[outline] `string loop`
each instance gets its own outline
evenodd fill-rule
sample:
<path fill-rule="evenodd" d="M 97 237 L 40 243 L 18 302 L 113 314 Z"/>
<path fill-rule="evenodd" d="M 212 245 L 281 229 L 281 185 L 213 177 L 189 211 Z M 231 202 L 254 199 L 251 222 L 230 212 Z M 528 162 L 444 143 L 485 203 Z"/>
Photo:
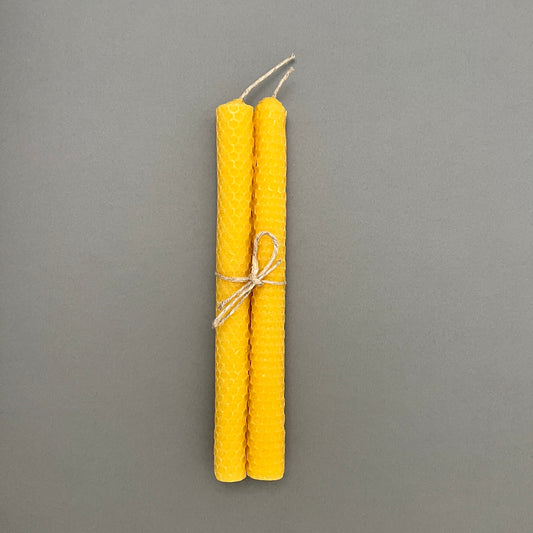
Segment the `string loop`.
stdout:
<path fill-rule="evenodd" d="M 215 271 L 215 276 L 224 280 L 236 283 L 245 283 L 242 287 L 235 291 L 231 296 L 217 304 L 218 313 L 212 325 L 214 329 L 222 324 L 229 318 L 251 293 L 255 287 L 261 286 L 265 284 L 278 285 L 285 285 L 285 281 L 279 282 L 264 279 L 281 264 L 281 259 L 275 261 L 279 250 L 279 243 L 276 237 L 271 233 L 267 231 L 262 231 L 255 237 L 253 246 L 250 273 L 248 277 L 227 277 Z M 272 254 L 269 260 L 263 268 L 259 270 L 258 257 L 259 242 L 264 236 L 268 236 L 271 240 L 273 244 L 273 249 Z"/>

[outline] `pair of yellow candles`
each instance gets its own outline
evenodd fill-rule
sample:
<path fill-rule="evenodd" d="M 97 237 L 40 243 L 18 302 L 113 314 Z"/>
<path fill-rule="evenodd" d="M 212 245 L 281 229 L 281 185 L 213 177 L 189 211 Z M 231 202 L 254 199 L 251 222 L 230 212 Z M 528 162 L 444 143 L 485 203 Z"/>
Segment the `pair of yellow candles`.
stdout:
<path fill-rule="evenodd" d="M 266 78 L 293 59 L 293 54 L 251 85 L 240 98 L 219 106 L 216 111 L 217 143 L 217 208 L 216 295 L 219 313 L 213 324 L 216 328 L 215 357 L 216 372 L 215 381 L 214 471 L 217 479 L 224 482 L 240 481 L 247 476 L 261 480 L 277 480 L 283 477 L 285 464 L 284 367 L 285 272 L 286 202 L 286 111 L 276 97 L 279 89 L 292 70 L 288 71 L 272 96 L 264 99 L 254 108 L 243 101 L 249 91 Z"/>

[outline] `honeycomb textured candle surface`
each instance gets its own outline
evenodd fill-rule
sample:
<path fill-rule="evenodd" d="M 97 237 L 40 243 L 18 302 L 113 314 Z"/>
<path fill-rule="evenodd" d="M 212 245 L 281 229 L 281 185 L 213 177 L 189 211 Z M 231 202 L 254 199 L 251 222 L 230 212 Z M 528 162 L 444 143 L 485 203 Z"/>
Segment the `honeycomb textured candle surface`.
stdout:
<path fill-rule="evenodd" d="M 224 276 L 240 277 L 249 276 L 251 249 L 251 212 L 253 161 L 253 108 L 240 100 L 235 100 L 218 107 L 216 113 L 217 147 L 217 222 L 216 271 Z M 216 329 L 215 354 L 215 419 L 214 442 L 214 471 L 217 479 L 226 482 L 239 481 L 246 477 L 246 431 L 249 363 L 249 310 L 250 300 L 246 299 L 230 317 Z M 216 301 L 220 302 L 230 296 L 239 288 L 239 284 L 216 278 Z"/>
<path fill-rule="evenodd" d="M 253 478 L 263 480 L 276 480 L 283 477 L 285 460 L 284 369 L 284 356 L 285 286 L 264 284 L 255 288 L 252 294 L 250 374 L 247 443 L 247 474 Z M 278 259 L 282 262 L 266 279 L 273 281 L 285 281 L 286 195 L 286 135 L 285 130 L 286 112 L 282 104 L 275 98 L 270 97 L 262 100 L 254 109 L 254 159 L 253 214 L 254 234 L 264 231 L 270 231 L 279 241 Z M 265 265 L 271 256 L 273 245 L 270 239 L 262 238 L 258 248 L 259 266 Z"/>

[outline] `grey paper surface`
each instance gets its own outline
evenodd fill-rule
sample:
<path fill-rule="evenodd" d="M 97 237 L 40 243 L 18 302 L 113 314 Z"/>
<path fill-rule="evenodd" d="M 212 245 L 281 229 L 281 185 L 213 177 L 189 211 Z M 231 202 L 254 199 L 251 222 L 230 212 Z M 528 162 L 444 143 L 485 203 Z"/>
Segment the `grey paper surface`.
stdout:
<path fill-rule="evenodd" d="M 531 532 L 533 528 L 533 193 L 532 4 L 527 0 L 448 2 L 383 0 L 318 2 L 256 1 L 229 2 L 4 0 L 0 2 L 1 329 L 0 334 L 0 530 L 7 533 L 320 532 L 404 533 Z M 216 177 L 214 107 L 239 95 L 248 84 L 294 50 L 297 55 L 296 71 L 279 94 L 288 112 L 287 472 L 282 482 L 219 484 L 212 475 L 214 296 Z M 278 77 L 253 93 L 250 103 L 272 93 Z"/>

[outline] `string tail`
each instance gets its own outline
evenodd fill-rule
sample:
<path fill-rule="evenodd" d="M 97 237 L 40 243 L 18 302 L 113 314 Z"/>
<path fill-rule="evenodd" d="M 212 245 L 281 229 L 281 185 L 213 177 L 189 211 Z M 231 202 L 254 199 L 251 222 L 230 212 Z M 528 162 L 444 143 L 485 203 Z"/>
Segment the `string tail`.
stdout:
<path fill-rule="evenodd" d="M 292 54 L 259 78 L 254 82 L 244 91 L 240 97 L 241 100 L 244 100 L 251 91 L 269 77 L 285 65 L 295 59 L 295 55 L 293 52 Z"/>
<path fill-rule="evenodd" d="M 254 240 L 250 273 L 248 277 L 231 277 L 215 272 L 215 276 L 221 279 L 235 283 L 243 283 L 244 285 L 235 291 L 231 296 L 217 304 L 218 313 L 211 326 L 215 329 L 224 323 L 238 308 L 246 299 L 256 287 L 266 284 L 277 285 L 285 285 L 285 281 L 279 282 L 264 279 L 281 264 L 281 260 L 276 260 L 279 249 L 279 243 L 276 237 L 268 231 L 264 231 L 257 234 Z M 273 244 L 273 252 L 267 264 L 261 269 L 259 269 L 257 254 L 260 240 L 265 236 L 269 237 Z"/>

